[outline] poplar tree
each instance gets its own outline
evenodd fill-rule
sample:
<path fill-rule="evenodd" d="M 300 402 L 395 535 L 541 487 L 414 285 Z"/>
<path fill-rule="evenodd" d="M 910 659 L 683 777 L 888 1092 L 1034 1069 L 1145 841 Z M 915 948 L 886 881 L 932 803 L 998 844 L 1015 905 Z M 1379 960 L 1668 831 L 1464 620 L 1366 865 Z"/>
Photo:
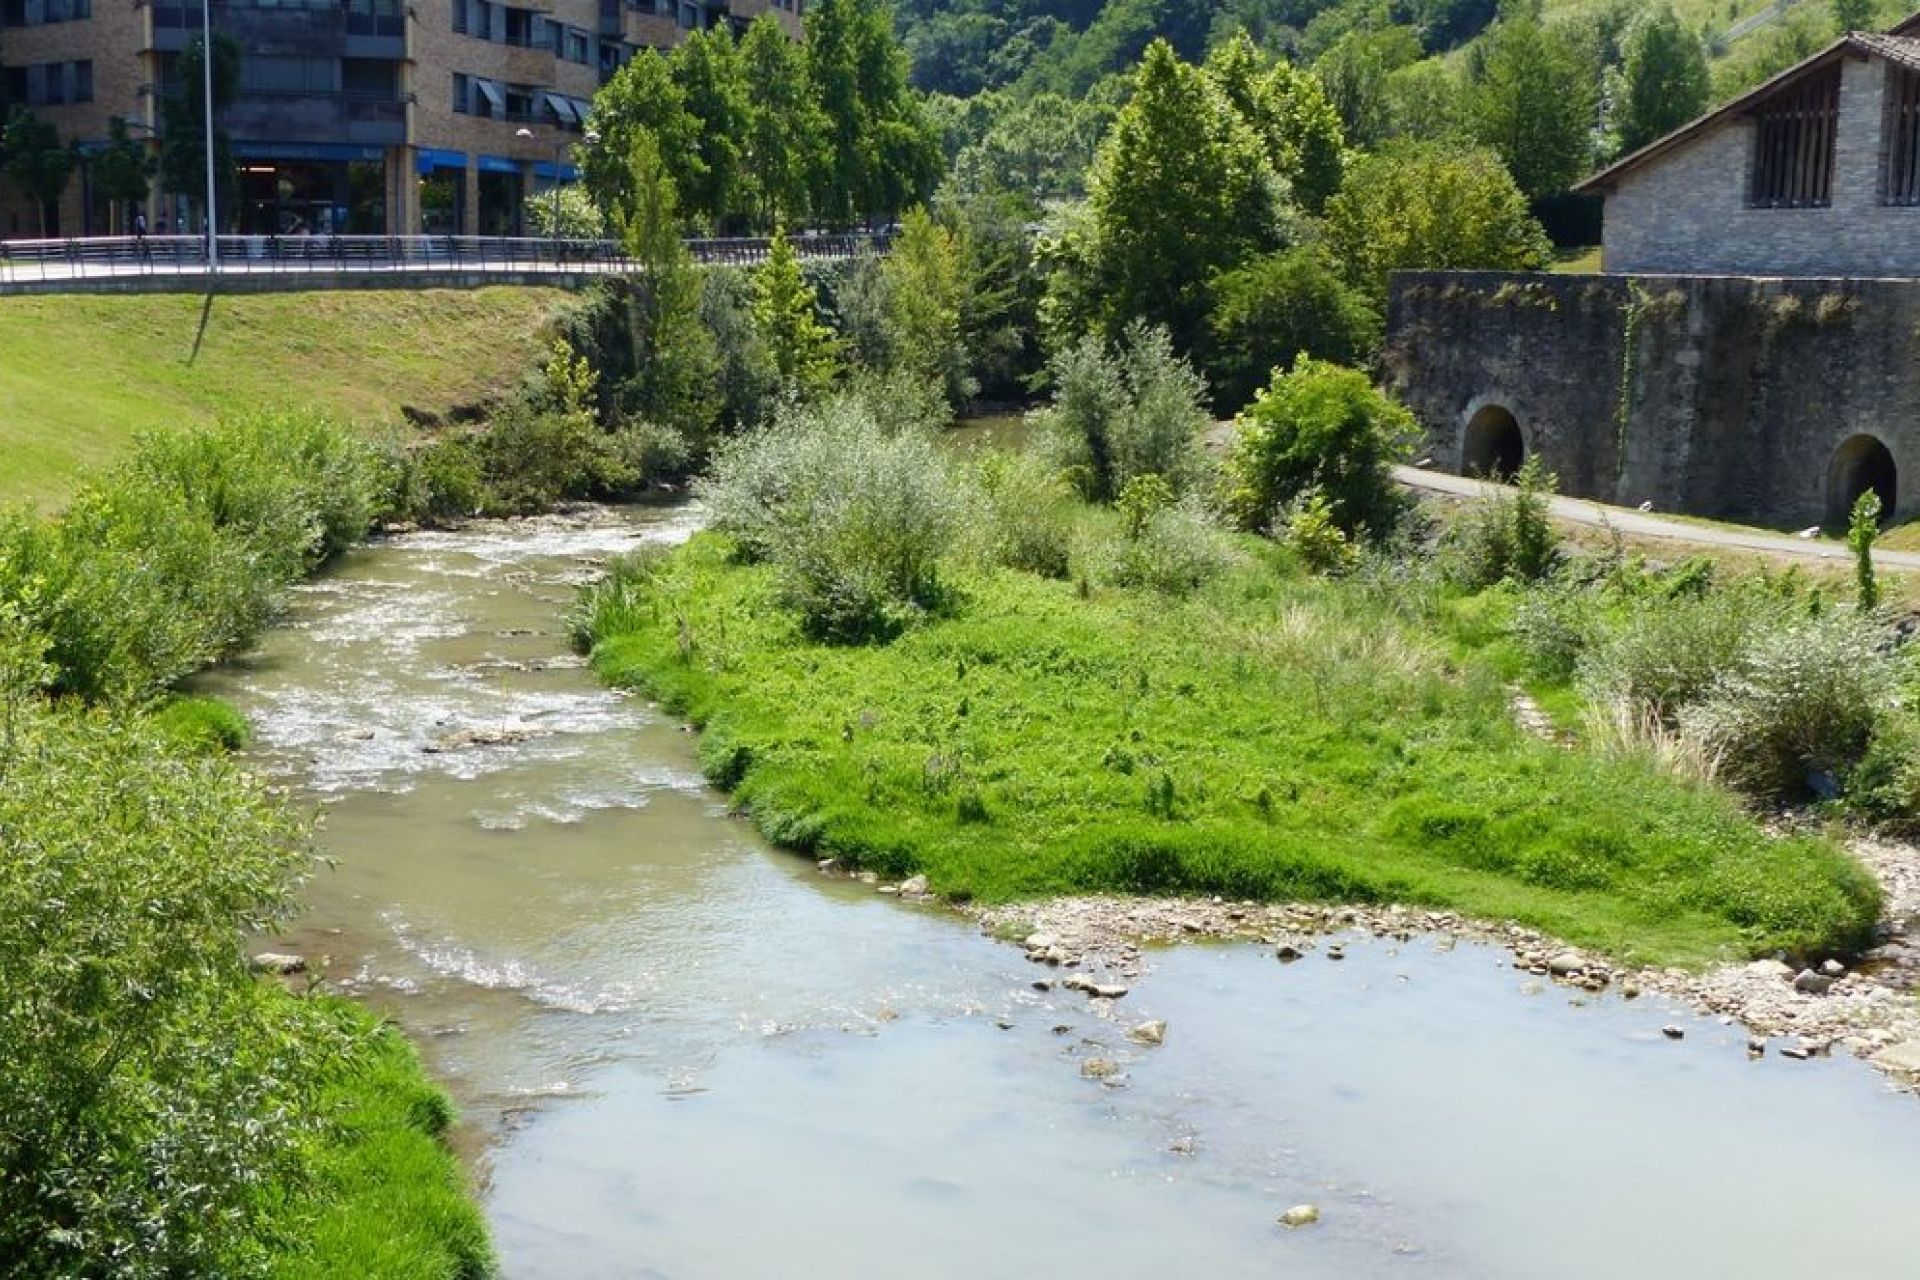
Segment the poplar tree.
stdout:
<path fill-rule="evenodd" d="M 816 292 L 803 275 L 797 255 L 781 227 L 776 226 L 767 260 L 753 273 L 751 312 L 756 330 L 772 355 L 783 386 L 806 395 L 830 384 L 837 373 L 837 343 L 831 330 L 818 319 Z"/>
<path fill-rule="evenodd" d="M 1620 153 L 1639 149 L 1699 116 L 1707 109 L 1712 92 L 1705 49 L 1697 36 L 1683 25 L 1671 8 L 1663 8 L 1635 23 L 1627 36 L 1616 125 Z"/>

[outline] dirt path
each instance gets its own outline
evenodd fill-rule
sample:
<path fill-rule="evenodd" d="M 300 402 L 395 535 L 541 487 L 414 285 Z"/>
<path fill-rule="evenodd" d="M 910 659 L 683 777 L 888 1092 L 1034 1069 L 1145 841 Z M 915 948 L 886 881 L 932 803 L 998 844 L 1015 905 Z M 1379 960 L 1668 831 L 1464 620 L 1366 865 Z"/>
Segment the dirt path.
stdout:
<path fill-rule="evenodd" d="M 1631 538 L 1667 541 L 1690 546 L 1735 549 L 1816 561 L 1844 562 L 1849 554 L 1844 545 L 1833 541 L 1737 530 L 1689 522 L 1578 498 L 1555 496 L 1550 501 L 1553 516 L 1568 523 L 1597 528 L 1611 527 Z M 1480 498 L 1495 488 L 1489 482 L 1406 466 L 1394 467 L 1394 478 L 1411 489 L 1462 498 Z M 1920 570 L 1920 553 L 1875 549 L 1875 566 L 1906 571 Z"/>

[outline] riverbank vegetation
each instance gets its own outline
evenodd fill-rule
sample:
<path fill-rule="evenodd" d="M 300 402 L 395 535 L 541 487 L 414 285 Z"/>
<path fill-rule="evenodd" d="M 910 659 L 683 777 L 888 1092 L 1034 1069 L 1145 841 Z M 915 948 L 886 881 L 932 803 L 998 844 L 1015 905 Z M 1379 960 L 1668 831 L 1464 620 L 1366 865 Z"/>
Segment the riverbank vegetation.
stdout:
<path fill-rule="evenodd" d="M 1755 794 L 1802 798 L 1816 762 L 1853 781 L 1871 772 L 1884 685 L 1898 668 L 1865 642 L 1878 624 L 1794 582 L 1714 584 L 1697 566 L 1666 573 L 1562 557 L 1537 510 L 1512 504 L 1474 517 L 1443 541 L 1424 539 L 1380 472 L 1400 426 L 1363 380 L 1327 367 L 1278 379 L 1224 469 L 1227 487 L 1276 499 L 1258 533 L 1230 534 L 1215 514 L 1221 483 L 1187 433 L 1116 486 L 1091 487 L 1054 464 L 1099 441 L 1151 439 L 1169 404 L 1128 404 L 1124 374 L 1089 374 L 1117 410 L 1098 421 L 1066 378 L 1036 455 L 958 462 L 849 397 L 802 409 L 720 455 L 706 489 L 715 527 L 683 550 L 630 560 L 581 599 L 575 634 L 607 678 L 647 690 L 703 728 L 703 764 L 776 842 L 896 877 L 920 871 L 947 895 L 993 901 L 1087 890 L 1431 903 L 1531 924 L 1572 940 L 1647 961 L 1853 949 L 1868 941 L 1879 897 L 1868 875 L 1823 836 L 1774 837 L 1711 772 L 1680 770 L 1658 744 L 1685 739 Z M 1644 706 L 1635 729 L 1549 741 L 1516 724 L 1509 687 L 1518 679 L 1602 716 Z M 1685 599 L 1737 616 L 1740 639 L 1711 660 L 1640 629 L 1686 626 Z M 1338 497 L 1272 463 L 1290 440 L 1360 456 Z M 1594 622 L 1592 658 L 1566 660 L 1537 616 L 1559 598 Z M 1700 663 L 1690 701 L 1648 691 L 1653 654 Z M 1747 636 L 1760 611 L 1780 619 L 1771 640 Z M 1188 383 L 1184 412 L 1194 414 L 1204 392 Z"/>
<path fill-rule="evenodd" d="M 0 523 L 0 870 L 0 1244 L 11 1274 L 26 1276 L 295 1275 L 483 1276 L 491 1267 L 484 1229 L 442 1135 L 451 1111 L 404 1041 L 346 1002 L 267 984 L 249 974 L 242 940 L 287 918 L 312 857 L 302 822 L 225 754 L 245 728 L 225 707 L 169 694 L 181 676 L 246 645 L 273 616 L 282 590 L 363 535 L 389 503 L 399 466 L 356 432 L 309 416 L 272 415 L 144 438 L 132 455 L 49 520 L 14 512 Z"/>

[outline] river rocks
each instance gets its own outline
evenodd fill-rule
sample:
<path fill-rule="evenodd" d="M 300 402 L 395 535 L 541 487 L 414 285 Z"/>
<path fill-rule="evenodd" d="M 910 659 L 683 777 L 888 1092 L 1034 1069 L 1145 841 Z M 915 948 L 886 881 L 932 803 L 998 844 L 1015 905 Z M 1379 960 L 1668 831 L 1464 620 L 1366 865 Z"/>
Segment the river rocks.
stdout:
<path fill-rule="evenodd" d="M 254 955 L 251 959 L 251 967 L 257 972 L 281 976 L 285 976 L 304 972 L 308 966 L 305 958 L 296 954 L 263 951 Z"/>
<path fill-rule="evenodd" d="M 1340 944 L 1330 944 L 1326 951 L 1326 958 L 1331 961 L 1340 961 L 1345 958 L 1344 949 Z"/>
<path fill-rule="evenodd" d="M 1817 995 L 1826 995 L 1835 982 L 1833 978 L 1816 972 L 1811 969 L 1803 969 L 1794 980 L 1794 989 L 1802 994 Z"/>
<path fill-rule="evenodd" d="M 929 880 L 924 874 L 916 874 L 899 885 L 899 892 L 903 897 L 923 898 L 929 895 Z"/>
<path fill-rule="evenodd" d="M 1283 963 L 1291 963 L 1302 958 L 1304 952 L 1300 947 L 1289 941 L 1282 941 L 1275 948 L 1276 959 Z"/>
<path fill-rule="evenodd" d="M 1891 1043 L 1880 1049 L 1871 1056 L 1870 1061 L 1885 1070 L 1911 1076 L 1920 1076 L 1920 1040 L 1905 1040 Z"/>
<path fill-rule="evenodd" d="M 545 736 L 543 732 L 524 728 L 497 726 L 454 730 L 441 735 L 421 748 L 423 753 L 432 754 L 472 747 L 491 747 L 515 745 L 540 736 Z"/>
<path fill-rule="evenodd" d="M 1295 1205 L 1279 1216 L 1278 1224 L 1291 1230 L 1316 1223 L 1320 1220 L 1320 1212 L 1316 1206 L 1309 1204 Z"/>
<path fill-rule="evenodd" d="M 1794 975 L 1793 969 L 1783 962 L 1771 959 L 1755 960 L 1745 966 L 1743 972 L 1756 978 L 1766 980 L 1789 981 Z"/>
<path fill-rule="evenodd" d="M 1129 1038 L 1139 1043 L 1154 1046 L 1163 1045 L 1168 1024 L 1163 1020 L 1156 1019 L 1140 1023 L 1128 1031 Z"/>
<path fill-rule="evenodd" d="M 1661 1029 L 1663 1035 L 1668 1039 L 1677 1040 L 1684 1038 L 1685 1032 L 1681 1026 L 1674 1024 L 1668 1024 Z"/>
<path fill-rule="evenodd" d="M 1122 1068 L 1120 1064 L 1110 1059 L 1099 1057 L 1093 1057 L 1081 1061 L 1080 1072 L 1083 1077 L 1101 1080 L 1109 1080 L 1121 1074 Z"/>
<path fill-rule="evenodd" d="M 1780 1051 L 1781 1057 L 1798 1061 L 1803 1061 L 1812 1056 L 1809 1048 L 1802 1044 L 1784 1046 Z"/>
<path fill-rule="evenodd" d="M 1767 1043 L 1766 1037 L 1755 1035 L 1748 1037 L 1746 1047 L 1747 1052 L 1750 1057 L 1758 1058 L 1764 1055 Z"/>
<path fill-rule="evenodd" d="M 1566 978 L 1582 974 L 1585 968 L 1585 963 L 1582 957 L 1576 953 L 1569 951 L 1554 955 L 1547 963 L 1548 973 L 1557 978 Z"/>
<path fill-rule="evenodd" d="M 1821 975 L 1833 979 L 1838 979 L 1847 973 L 1846 966 L 1837 960 L 1830 958 L 1823 963 L 1820 968 Z"/>
<path fill-rule="evenodd" d="M 1084 973 L 1074 973 L 1068 975 L 1060 984 L 1064 989 L 1088 994 L 1092 994 L 1096 985 L 1093 978 Z"/>
<path fill-rule="evenodd" d="M 1123 984 L 1113 983 L 1100 983 L 1092 986 L 1089 993 L 1097 999 L 1111 1001 L 1123 998 L 1129 993 L 1130 988 Z"/>

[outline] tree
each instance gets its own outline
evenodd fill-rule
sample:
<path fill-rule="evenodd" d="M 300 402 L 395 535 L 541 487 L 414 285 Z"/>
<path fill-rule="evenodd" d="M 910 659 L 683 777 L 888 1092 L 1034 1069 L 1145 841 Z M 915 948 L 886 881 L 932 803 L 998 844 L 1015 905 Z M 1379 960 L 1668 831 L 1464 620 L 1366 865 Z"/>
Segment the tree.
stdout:
<path fill-rule="evenodd" d="M 1165 41 L 1155 41 L 1138 70 L 1134 96 L 1119 115 L 1099 151 L 1090 185 L 1092 290 L 1104 332 L 1115 336 L 1135 318 L 1167 326 L 1179 350 L 1188 350 L 1201 338 L 1211 277 L 1276 244 L 1277 229 L 1273 173 L 1258 139 L 1198 68 L 1182 63 Z"/>
<path fill-rule="evenodd" d="M 41 236 L 49 233 L 49 209 L 56 207 L 76 163 L 76 150 L 62 142 L 54 125 L 41 119 L 28 108 L 16 106 L 8 119 L 4 133 L 4 169 L 7 177 L 36 208 Z"/>
<path fill-rule="evenodd" d="M 894 40 L 890 16 L 879 0 L 822 0 L 809 9 L 805 20 L 808 78 L 816 109 L 824 121 L 823 139 L 813 185 L 815 213 L 838 225 L 888 215 L 926 198 L 937 180 L 941 164 L 940 140 L 907 84 L 907 59 Z"/>
<path fill-rule="evenodd" d="M 1288 181 L 1295 199 L 1308 211 L 1317 213 L 1338 187 L 1345 143 L 1340 120 L 1318 79 L 1311 73 L 1280 61 L 1269 66 L 1243 31 L 1216 48 L 1204 66 L 1208 79 L 1260 140 L 1273 171 Z"/>
<path fill-rule="evenodd" d="M 1527 202 L 1495 154 L 1481 149 L 1457 150 L 1424 144 L 1399 146 L 1362 159 L 1350 167 L 1341 191 L 1329 203 L 1324 234 L 1349 279 L 1378 306 L 1384 304 L 1388 273 L 1405 269 L 1535 269 L 1544 265 L 1550 253 L 1546 236 L 1529 212 Z"/>
<path fill-rule="evenodd" d="M 1220 409 L 1230 412 L 1246 405 L 1278 369 L 1288 368 L 1301 355 L 1346 365 L 1360 366 L 1370 357 L 1382 331 L 1380 315 L 1367 298 L 1341 277 L 1336 262 L 1320 247 L 1304 246 L 1262 256 L 1218 278 L 1214 291 L 1216 302 L 1210 321 L 1213 337 L 1206 371 Z"/>
<path fill-rule="evenodd" d="M 1473 137 L 1499 154 L 1521 191 L 1531 198 L 1561 193 L 1586 171 L 1591 158 L 1597 75 L 1561 34 L 1528 17 L 1503 19 L 1475 49 L 1478 55 L 1468 92 L 1468 116 Z"/>
<path fill-rule="evenodd" d="M 717 229 L 756 202 L 745 186 L 743 145 L 748 141 L 749 91 L 744 60 L 727 27 L 721 26 L 708 31 L 693 31 L 673 52 L 669 64 L 671 75 L 682 91 L 685 108 L 694 125 L 693 143 L 695 163 L 689 165 L 681 187 L 686 210 Z"/>
<path fill-rule="evenodd" d="M 973 396 L 976 386 L 970 375 L 968 354 L 960 333 L 968 286 L 963 249 L 957 237 L 922 208 L 914 208 L 903 217 L 902 228 L 881 267 L 889 311 L 893 366 L 941 386 L 950 404 L 958 404 Z"/>
<path fill-rule="evenodd" d="M 125 119 L 117 116 L 110 121 L 108 143 L 88 160 L 94 192 L 112 204 L 114 228 L 124 231 L 126 224 L 126 207 L 145 198 L 156 168 L 156 162 L 145 144 L 131 137 Z"/>
<path fill-rule="evenodd" d="M 643 128 L 632 131 L 625 199 L 615 206 L 613 221 L 626 252 L 639 268 L 631 278 L 629 306 L 633 372 L 623 391 L 624 408 L 645 421 L 692 438 L 707 429 L 719 405 L 715 389 L 720 360 L 712 337 L 701 318 L 702 278 L 682 238 L 676 187 L 652 132 Z"/>
<path fill-rule="evenodd" d="M 1390 75 L 1421 60 L 1422 50 L 1418 36 L 1410 26 L 1388 26 L 1377 30 L 1350 30 L 1311 64 L 1342 121 L 1347 138 L 1357 147 L 1371 147 L 1385 138 L 1389 130 L 1387 86 Z"/>
<path fill-rule="evenodd" d="M 742 166 L 748 193 L 756 203 L 759 225 L 798 224 L 808 211 L 808 179 L 816 166 L 821 122 L 807 82 L 805 57 L 799 45 L 789 39 L 776 18 L 769 12 L 752 21 L 739 47 L 749 93 Z"/>
<path fill-rule="evenodd" d="M 1850 32 L 1868 32 L 1876 30 L 1877 5 L 1874 0 L 1832 0 L 1832 9 L 1838 31 L 1843 33 Z"/>
<path fill-rule="evenodd" d="M 197 36 L 180 55 L 172 87 L 161 101 L 161 184 L 166 191 L 188 197 L 198 207 L 204 205 L 206 186 L 206 115 L 203 88 L 205 41 Z M 220 117 L 238 94 L 241 71 L 241 49 L 231 38 L 218 34 L 212 44 L 212 87 L 214 168 L 216 179 L 215 199 L 220 208 L 231 209 L 238 189 L 229 136 L 219 125 Z M 221 225 L 216 212 L 203 210 L 211 227 Z"/>
<path fill-rule="evenodd" d="M 808 395 L 831 384 L 837 370 L 836 343 L 832 331 L 819 321 L 816 293 L 804 276 L 797 256 L 782 227 L 776 226 L 767 260 L 753 273 L 751 312 L 755 328 L 771 354 L 783 385 Z"/>
<path fill-rule="evenodd" d="M 650 154 L 663 160 L 670 156 L 678 177 L 670 181 L 698 184 L 705 180 L 705 163 L 696 144 L 697 123 L 687 109 L 684 91 L 673 75 L 665 56 L 648 48 L 635 54 L 595 96 L 591 117 L 595 138 L 576 148 L 587 187 L 609 223 L 634 212 L 627 207 L 636 197 L 634 159 L 641 134 L 648 135 Z"/>
<path fill-rule="evenodd" d="M 1615 123 L 1619 153 L 1632 152 L 1699 116 L 1709 106 L 1711 87 L 1706 52 L 1700 40 L 1682 24 L 1671 8 L 1662 8 L 1643 17 L 1628 33 Z"/>

